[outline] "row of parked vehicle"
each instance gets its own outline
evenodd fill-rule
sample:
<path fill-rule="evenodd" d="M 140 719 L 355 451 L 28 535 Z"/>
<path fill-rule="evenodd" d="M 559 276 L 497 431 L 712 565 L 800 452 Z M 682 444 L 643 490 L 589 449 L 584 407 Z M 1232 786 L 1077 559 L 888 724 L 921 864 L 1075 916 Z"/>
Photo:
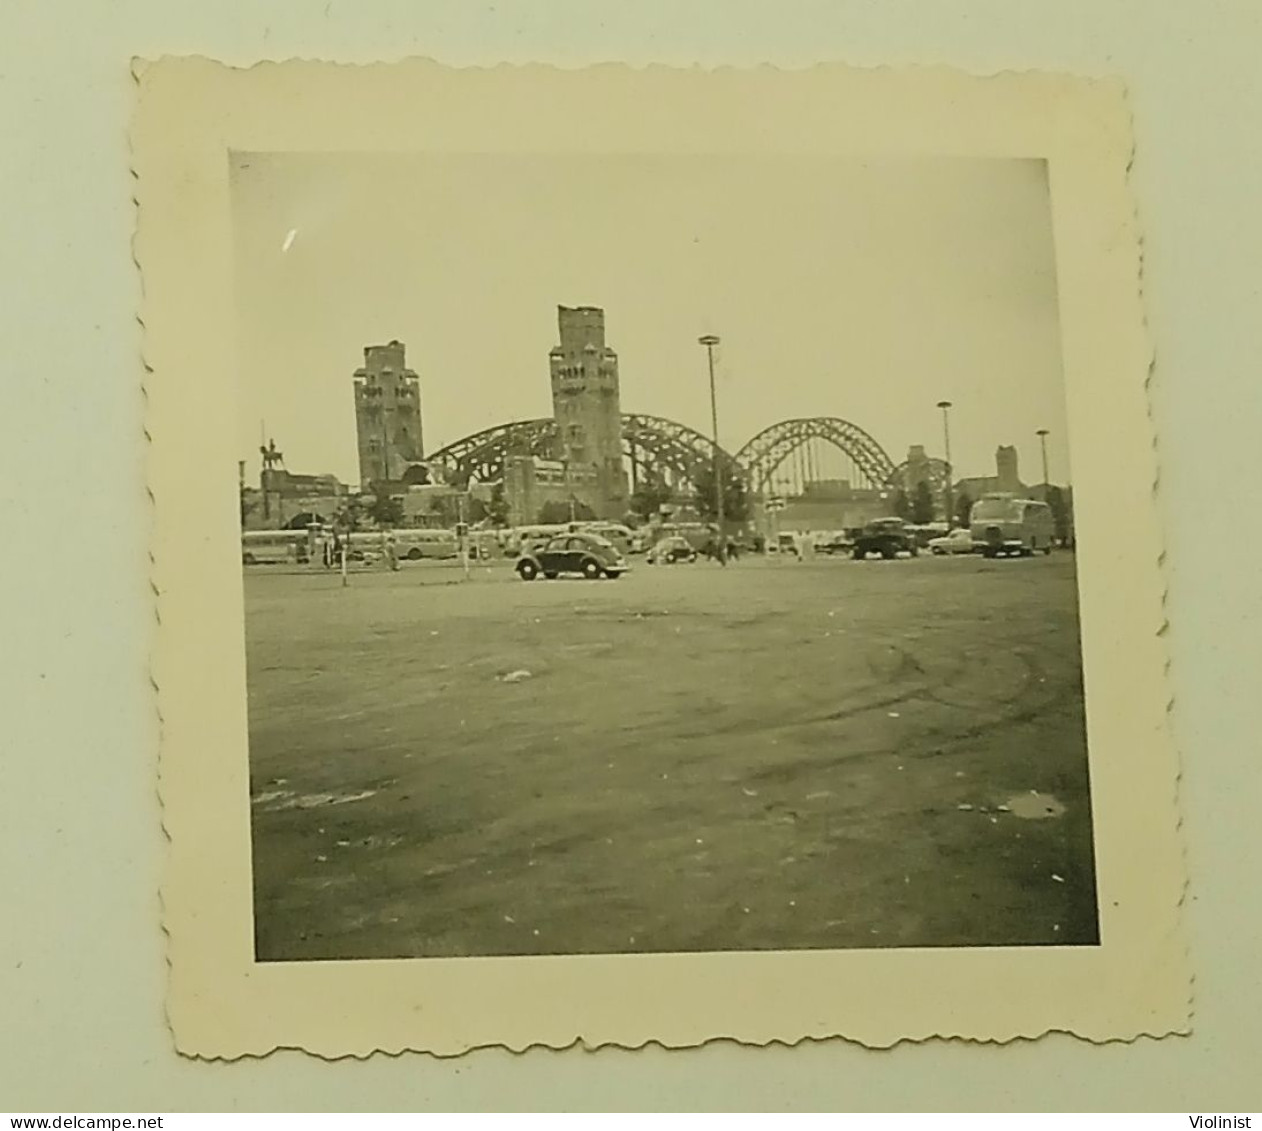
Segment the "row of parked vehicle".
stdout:
<path fill-rule="evenodd" d="M 873 555 L 892 560 L 902 554 L 917 556 L 922 548 L 937 556 L 946 556 L 979 554 L 986 557 L 1030 556 L 1038 552 L 1050 554 L 1056 542 L 1055 522 L 1050 507 L 1042 501 L 1004 495 L 984 496 L 973 505 L 969 524 L 928 539 L 919 539 L 917 529 L 897 518 L 883 518 L 871 522 L 855 537 L 851 553 L 855 559 L 862 560 Z"/>

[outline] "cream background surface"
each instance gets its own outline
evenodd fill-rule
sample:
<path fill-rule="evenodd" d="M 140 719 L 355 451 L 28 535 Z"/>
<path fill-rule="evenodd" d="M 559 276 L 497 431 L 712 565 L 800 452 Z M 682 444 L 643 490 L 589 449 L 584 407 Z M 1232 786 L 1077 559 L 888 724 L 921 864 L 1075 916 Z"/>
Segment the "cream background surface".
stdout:
<path fill-rule="evenodd" d="M 1195 17 L 1123 4 L 962 5 L 758 5 L 718 20 L 719 7 L 546 5 L 463 12 L 456 5 L 312 7 L 304 20 L 267 5 L 76 5 L 74 15 L 24 2 L 5 8 L 1 80 L 7 174 L 0 181 L 7 227 L 3 443 L 9 559 L 5 620 L 4 906 L 11 929 L 0 938 L 0 992 L 16 1041 L 0 1068 L 0 1103 L 27 1110 L 505 1107 L 1144 1108 L 1228 1110 L 1258 1104 L 1247 1066 L 1259 1039 L 1258 906 L 1249 861 L 1260 775 L 1256 760 L 1256 532 L 1234 518 L 1252 465 L 1255 388 L 1258 139 L 1240 126 L 1256 113 L 1259 79 L 1250 69 L 1258 18 L 1245 5 L 1202 5 Z M 1161 503 L 1168 522 L 1177 735 L 1184 755 L 1193 957 L 1198 976 L 1194 1036 L 1097 1050 L 1062 1037 L 1001 1049 L 939 1044 L 877 1053 L 837 1043 L 756 1050 L 719 1045 L 693 1052 L 483 1053 L 445 1063 L 417 1057 L 328 1066 L 294 1053 L 235 1065 L 200 1065 L 175 1058 L 162 1018 L 162 941 L 154 929 L 161 837 L 152 785 L 157 733 L 144 662 L 149 633 L 136 309 L 139 286 L 126 254 L 132 226 L 124 132 L 131 102 L 128 56 L 190 50 L 247 63 L 258 57 L 333 55 L 364 61 L 425 52 L 455 63 L 542 59 L 573 65 L 604 58 L 681 63 L 948 62 L 982 72 L 1028 66 L 1126 75 L 1132 87 L 1138 149 L 1134 186 L 1147 236 L 1147 303 L 1158 360 L 1155 408 L 1164 466 Z M 1229 529 L 1237 555 L 1205 554 L 1199 533 Z"/>

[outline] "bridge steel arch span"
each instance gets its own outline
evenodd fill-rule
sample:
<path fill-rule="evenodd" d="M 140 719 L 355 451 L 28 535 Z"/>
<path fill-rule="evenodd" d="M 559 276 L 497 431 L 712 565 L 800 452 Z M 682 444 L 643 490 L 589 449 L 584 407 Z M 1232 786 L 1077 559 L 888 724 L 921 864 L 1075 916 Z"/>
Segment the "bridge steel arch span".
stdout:
<path fill-rule="evenodd" d="M 537 418 L 497 425 L 462 438 L 427 456 L 426 461 L 442 465 L 448 482 L 463 489 L 472 481 L 493 482 L 502 479 L 506 461 L 510 453 L 547 458 L 551 453 L 557 435 L 555 420 L 551 418 Z"/>
<path fill-rule="evenodd" d="M 624 414 L 622 420 L 624 454 L 631 465 L 633 483 L 640 485 L 647 478 L 661 478 L 676 490 L 693 489 L 703 477 L 712 475 L 715 456 L 715 446 L 712 440 L 696 430 L 665 418 L 640 414 Z M 718 453 L 721 474 L 745 478 L 742 467 L 735 456 L 719 448 Z"/>
<path fill-rule="evenodd" d="M 743 446 L 736 457 L 745 470 L 749 487 L 755 493 L 765 492 L 775 471 L 798 449 L 814 440 L 821 440 L 837 448 L 850 459 L 863 477 L 873 486 L 884 486 L 897 473 L 894 463 L 878 442 L 862 428 L 848 421 L 833 417 L 817 417 L 786 420 L 766 428 Z"/>
<path fill-rule="evenodd" d="M 659 478 L 676 491 L 692 490 L 702 474 L 710 474 L 714 460 L 714 443 L 696 430 L 665 418 L 640 414 L 622 415 L 623 449 L 636 483 Z M 448 483 L 463 488 L 473 481 L 492 482 L 502 479 L 508 458 L 519 454 L 551 459 L 559 435 L 553 418 L 538 418 L 498 425 L 464 437 L 427 456 L 427 462 L 442 465 Z M 737 458 L 720 448 L 720 466 L 728 474 L 745 476 Z"/>

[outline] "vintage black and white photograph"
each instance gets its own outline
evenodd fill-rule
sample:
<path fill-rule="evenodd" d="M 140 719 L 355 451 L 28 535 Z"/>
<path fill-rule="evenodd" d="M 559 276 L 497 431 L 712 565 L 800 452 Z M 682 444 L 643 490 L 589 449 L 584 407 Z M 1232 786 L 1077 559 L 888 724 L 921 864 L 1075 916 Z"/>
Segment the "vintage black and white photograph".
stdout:
<path fill-rule="evenodd" d="M 975 947 L 1092 947 L 1100 942 L 1079 612 L 1073 474 L 1063 371 L 1051 186 L 1045 160 L 928 155 L 231 153 L 230 160 L 240 538 L 248 699 L 254 943 L 257 961 Z"/>
<path fill-rule="evenodd" d="M 752 1043 L 845 1037 L 874 1048 L 943 1036 L 1002 1042 L 1060 1031 L 1099 1041 L 1186 1031 L 1191 987 L 1179 920 L 1185 882 L 1164 642 L 1164 587 L 1138 217 L 1127 183 L 1133 137 L 1123 89 L 1108 82 L 1034 73 L 978 77 L 941 69 L 452 68 L 425 59 L 358 67 L 295 61 L 240 70 L 197 59 L 140 66 L 135 161 L 156 626 L 152 678 L 163 731 L 157 793 L 170 849 L 161 887 L 172 1030 L 182 1052 L 226 1059 L 292 1047 L 331 1057 L 385 1052 Z"/>

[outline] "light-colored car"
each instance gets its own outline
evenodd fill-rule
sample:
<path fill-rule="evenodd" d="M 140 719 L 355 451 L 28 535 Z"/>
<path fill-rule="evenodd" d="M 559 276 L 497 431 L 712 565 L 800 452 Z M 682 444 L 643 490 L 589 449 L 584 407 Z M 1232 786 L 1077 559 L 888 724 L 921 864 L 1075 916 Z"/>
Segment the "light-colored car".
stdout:
<path fill-rule="evenodd" d="M 670 536 L 659 541 L 652 549 L 647 556 L 647 564 L 673 564 L 677 562 L 695 563 L 697 557 L 697 553 L 694 547 L 684 538 L 680 536 Z"/>
<path fill-rule="evenodd" d="M 958 528 L 946 535 L 932 539 L 927 544 L 932 554 L 939 556 L 975 553 L 976 547 L 971 530 L 967 528 Z"/>

